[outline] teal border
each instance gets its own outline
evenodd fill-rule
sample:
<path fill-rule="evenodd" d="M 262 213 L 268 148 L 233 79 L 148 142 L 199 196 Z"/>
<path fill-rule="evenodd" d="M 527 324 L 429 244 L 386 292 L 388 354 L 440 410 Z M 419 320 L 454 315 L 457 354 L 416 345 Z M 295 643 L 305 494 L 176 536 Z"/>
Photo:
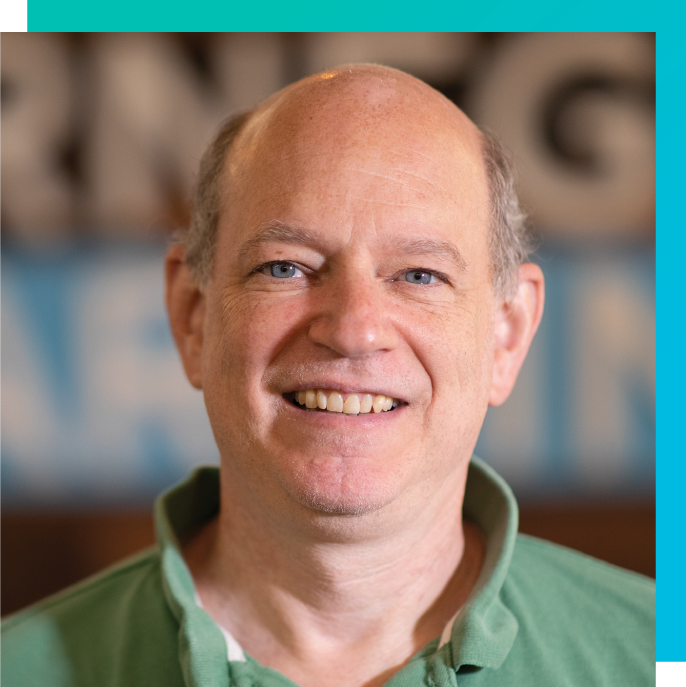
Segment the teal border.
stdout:
<path fill-rule="evenodd" d="M 551 30 L 580 31 L 584 30 L 649 31 L 656 30 L 645 3 L 632 2 L 581 0 L 570 5 L 562 5 L 541 1 L 522 3 L 493 0 L 487 3 L 465 3 L 443 0 L 420 4 L 406 0 L 371 2 L 367 0 L 352 0 L 336 4 L 306 0 L 295 2 L 268 0 L 255 4 L 243 0 L 229 3 L 216 0 L 203 0 L 190 3 L 183 0 L 119 0 L 115 2 L 94 2 L 90 0 L 28 0 L 28 31 L 361 31 L 474 31 Z"/>
<path fill-rule="evenodd" d="M 686 595 L 683 588 L 686 577 L 686 451 L 681 418 L 686 377 L 683 364 L 686 317 L 681 289 L 686 242 L 682 209 L 684 192 L 684 117 L 681 105 L 684 98 L 683 9 L 662 9 L 658 3 L 584 1 L 568 5 L 555 5 L 549 2 L 530 2 L 526 4 L 494 1 L 480 5 L 437 1 L 419 6 L 404 0 L 386 4 L 355 1 L 334 5 L 309 0 L 298 2 L 229 3 L 206 0 L 190 4 L 179 0 L 121 0 L 115 4 L 78 0 L 57 3 L 52 0 L 28 0 L 28 27 L 30 31 L 336 31 L 524 30 L 569 30 L 657 31 L 658 80 L 657 209 L 657 559 L 658 594 L 657 661 L 686 661 Z"/>
<path fill-rule="evenodd" d="M 683 337 L 686 333 L 686 317 L 682 312 L 685 303 L 682 295 L 686 244 L 682 206 L 684 196 L 683 161 L 686 154 L 683 132 L 683 89 L 673 87 L 677 83 L 683 83 L 684 56 L 680 45 L 684 14 L 682 10 L 668 16 L 665 12 L 660 23 L 666 25 L 657 32 L 657 238 L 656 244 L 657 354 L 656 362 L 657 416 L 656 434 L 657 454 L 656 496 L 657 500 L 657 627 L 656 660 L 662 662 L 686 662 L 686 630 L 683 625 L 686 614 L 686 596 L 683 591 L 686 574 L 686 453 L 682 422 L 686 376 L 682 363 L 684 352 Z"/>

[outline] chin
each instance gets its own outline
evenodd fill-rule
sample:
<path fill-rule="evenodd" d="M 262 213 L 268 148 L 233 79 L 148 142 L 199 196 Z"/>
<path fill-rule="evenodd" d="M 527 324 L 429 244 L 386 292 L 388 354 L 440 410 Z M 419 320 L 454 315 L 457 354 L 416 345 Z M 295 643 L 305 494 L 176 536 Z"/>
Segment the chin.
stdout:
<path fill-rule="evenodd" d="M 351 466 L 349 461 L 339 460 L 323 461 L 317 464 L 310 464 L 297 474 L 282 475 L 281 485 L 290 496 L 303 507 L 318 514 L 351 517 L 363 515 L 378 510 L 393 500 L 398 489 L 394 487 L 392 474 L 360 465 Z"/>
<path fill-rule="evenodd" d="M 324 515 L 352 517 L 361 516 L 379 509 L 385 504 L 382 500 L 372 499 L 365 495 L 356 495 L 349 497 L 336 497 L 313 489 L 294 495 L 302 506 L 316 513 Z"/>

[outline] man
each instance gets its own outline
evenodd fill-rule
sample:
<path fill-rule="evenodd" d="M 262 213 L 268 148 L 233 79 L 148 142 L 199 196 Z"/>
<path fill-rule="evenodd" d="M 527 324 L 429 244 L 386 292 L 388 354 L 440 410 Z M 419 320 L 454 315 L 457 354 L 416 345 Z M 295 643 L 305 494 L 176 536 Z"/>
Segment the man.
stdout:
<path fill-rule="evenodd" d="M 517 537 L 516 503 L 505 483 L 487 467 L 471 457 L 487 407 L 507 399 L 542 315 L 543 277 L 539 267 L 526 262 L 526 235 L 502 153 L 454 105 L 420 81 L 385 67 L 359 65 L 330 70 L 296 83 L 224 127 L 202 160 L 193 227 L 166 257 L 167 301 L 172 331 L 190 382 L 202 391 L 221 458 L 221 470 L 204 470 L 157 502 L 159 547 L 11 620 L 3 638 L 3 677 L 9 685 L 203 685 L 335 687 L 434 685 L 645 685 L 654 680 L 653 591 L 650 581 L 539 541 Z"/>

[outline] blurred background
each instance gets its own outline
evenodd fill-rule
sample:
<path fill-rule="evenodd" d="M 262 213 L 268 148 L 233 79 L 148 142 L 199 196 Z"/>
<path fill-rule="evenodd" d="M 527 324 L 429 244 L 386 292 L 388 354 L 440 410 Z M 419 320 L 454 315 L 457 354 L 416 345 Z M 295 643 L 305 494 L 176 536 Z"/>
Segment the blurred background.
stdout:
<path fill-rule="evenodd" d="M 164 314 L 162 258 L 170 232 L 186 224 L 198 158 L 226 114 L 251 108 L 281 87 L 308 74 L 346 62 L 380 62 L 412 73 L 447 95 L 479 125 L 495 132 L 512 152 L 519 174 L 520 195 L 541 243 L 535 258 L 546 275 L 547 301 L 543 322 L 511 399 L 489 412 L 476 450 L 510 482 L 521 504 L 521 529 L 654 576 L 655 343 L 655 34 L 355 33 L 327 34 L 9 34 L 2 35 L 2 614 L 10 612 L 154 541 L 150 508 L 156 493 L 186 476 L 195 465 L 218 462 L 200 394 L 187 384 L 173 346 Z"/>

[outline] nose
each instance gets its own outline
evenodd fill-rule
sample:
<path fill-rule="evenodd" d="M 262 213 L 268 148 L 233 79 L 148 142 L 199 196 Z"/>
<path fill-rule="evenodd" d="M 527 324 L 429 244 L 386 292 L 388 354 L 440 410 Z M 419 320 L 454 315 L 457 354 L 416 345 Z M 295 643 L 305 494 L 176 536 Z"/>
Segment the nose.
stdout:
<path fill-rule="evenodd" d="M 398 342 L 397 334 L 390 320 L 389 305 L 382 289 L 373 279 L 358 273 L 349 275 L 340 279 L 332 279 L 330 283 L 321 286 L 322 291 L 319 295 L 319 311 L 310 324 L 308 335 L 311 341 L 319 345 L 325 346 L 342 356 L 350 358 L 359 358 L 378 351 L 389 351 L 395 348 Z"/>

